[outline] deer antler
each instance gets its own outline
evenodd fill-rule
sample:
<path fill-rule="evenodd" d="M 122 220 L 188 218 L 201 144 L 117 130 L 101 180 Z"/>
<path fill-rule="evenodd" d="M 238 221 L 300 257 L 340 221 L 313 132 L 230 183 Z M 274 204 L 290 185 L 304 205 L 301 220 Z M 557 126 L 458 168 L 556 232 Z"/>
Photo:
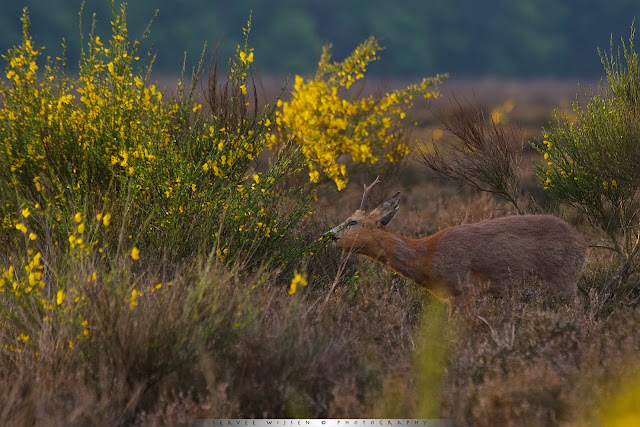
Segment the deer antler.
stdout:
<path fill-rule="evenodd" d="M 359 210 L 364 210 L 365 208 L 366 200 L 370 191 L 372 187 L 381 182 L 379 180 L 379 175 L 374 181 L 373 183 L 368 186 L 364 183 L 364 192 L 361 204 Z"/>

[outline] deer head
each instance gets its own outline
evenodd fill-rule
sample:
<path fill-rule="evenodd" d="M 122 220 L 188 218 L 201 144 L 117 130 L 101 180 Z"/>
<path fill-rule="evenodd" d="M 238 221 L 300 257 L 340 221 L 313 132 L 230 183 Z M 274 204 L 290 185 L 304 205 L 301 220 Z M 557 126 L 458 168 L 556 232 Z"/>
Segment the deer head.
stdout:
<path fill-rule="evenodd" d="M 373 248 L 377 246 L 375 243 L 379 234 L 395 215 L 398 212 L 401 193 L 399 192 L 392 197 L 381 204 L 371 212 L 366 213 L 365 208 L 368 195 L 372 187 L 381 181 L 377 179 L 369 186 L 364 185 L 364 193 L 360 208 L 342 223 L 329 231 L 323 236 L 324 240 L 330 240 L 336 246 L 344 251 L 352 251 L 366 254 Z"/>

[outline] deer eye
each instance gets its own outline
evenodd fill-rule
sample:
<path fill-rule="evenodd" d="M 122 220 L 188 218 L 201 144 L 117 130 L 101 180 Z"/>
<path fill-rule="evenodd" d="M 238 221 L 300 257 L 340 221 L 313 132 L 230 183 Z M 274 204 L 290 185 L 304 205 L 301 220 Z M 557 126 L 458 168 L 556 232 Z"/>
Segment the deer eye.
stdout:
<path fill-rule="evenodd" d="M 352 227 L 350 226 L 354 226 L 358 224 L 358 222 L 354 220 L 350 220 L 349 222 L 348 220 L 347 226 Z"/>

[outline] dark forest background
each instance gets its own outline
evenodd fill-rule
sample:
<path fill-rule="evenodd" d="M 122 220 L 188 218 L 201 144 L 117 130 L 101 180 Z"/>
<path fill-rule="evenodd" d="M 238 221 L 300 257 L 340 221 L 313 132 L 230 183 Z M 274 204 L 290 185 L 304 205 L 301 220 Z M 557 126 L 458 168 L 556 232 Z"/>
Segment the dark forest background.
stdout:
<path fill-rule="evenodd" d="M 241 38 L 249 13 L 253 12 L 252 44 L 255 48 L 256 64 L 261 74 L 313 73 L 322 44 L 333 43 L 335 57 L 341 58 L 371 34 L 380 39 L 387 50 L 370 72 L 383 76 L 406 77 L 446 72 L 458 77 L 597 77 L 602 71 L 596 47 L 607 50 L 612 36 L 616 45 L 620 38 L 628 39 L 634 18 L 640 16 L 640 0 L 593 0 L 571 1 L 545 0 L 396 0 L 345 1 L 341 0 L 278 0 L 266 1 L 244 0 L 166 0 L 161 2 L 131 1 L 128 6 L 128 17 L 131 37 L 140 37 L 157 7 L 158 12 L 143 48 L 158 53 L 154 71 L 171 74 L 180 71 L 186 50 L 189 66 L 197 60 L 206 41 L 210 51 L 221 41 L 219 52 L 222 58 L 227 57 Z M 29 8 L 36 42 L 47 47 L 47 55 L 59 55 L 61 38 L 67 39 L 69 64 L 75 64 L 79 45 L 78 16 L 82 0 L 34 0 L 28 1 L 0 0 L 0 51 L 4 52 L 19 41 L 20 33 L 20 17 L 23 6 Z M 97 35 L 108 36 L 111 6 L 109 0 L 86 0 L 84 11 L 84 32 L 89 32 L 92 14 L 97 13 Z"/>

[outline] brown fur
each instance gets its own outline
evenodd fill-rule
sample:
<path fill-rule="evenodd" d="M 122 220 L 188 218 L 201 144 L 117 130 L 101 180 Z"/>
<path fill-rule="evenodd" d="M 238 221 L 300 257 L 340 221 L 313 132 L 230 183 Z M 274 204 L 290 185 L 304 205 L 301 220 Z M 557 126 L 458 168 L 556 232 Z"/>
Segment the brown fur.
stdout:
<path fill-rule="evenodd" d="M 582 236 L 573 228 L 559 218 L 548 215 L 526 215 L 506 217 L 452 227 L 423 239 L 410 239 L 388 231 L 381 221 L 382 217 L 388 222 L 398 209 L 399 194 L 368 214 L 360 209 L 344 222 L 327 233 L 339 248 L 368 256 L 388 266 L 405 277 L 428 289 L 437 296 L 444 297 L 443 292 L 454 296 L 463 293 L 466 284 L 487 286 L 490 290 L 500 292 L 532 275 L 547 285 L 552 293 L 569 296 L 575 294 L 577 282 L 586 262 L 587 246 Z"/>

